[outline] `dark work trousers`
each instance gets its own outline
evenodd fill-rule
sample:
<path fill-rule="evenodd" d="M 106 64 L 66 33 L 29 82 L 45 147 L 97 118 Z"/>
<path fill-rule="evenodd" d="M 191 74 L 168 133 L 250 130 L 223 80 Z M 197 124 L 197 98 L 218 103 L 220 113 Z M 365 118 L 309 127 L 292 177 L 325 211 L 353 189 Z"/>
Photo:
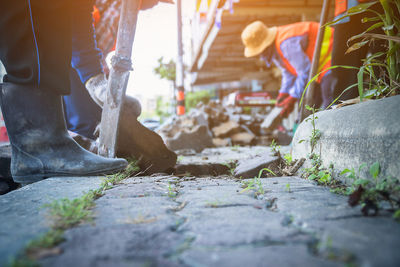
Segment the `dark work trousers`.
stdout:
<path fill-rule="evenodd" d="M 47 90 L 56 91 L 60 94 L 64 94 L 69 93 L 69 71 L 71 59 L 71 14 L 70 1 L 55 0 L 0 0 L 0 59 L 6 68 L 7 74 L 4 78 L 4 81 L 18 84 L 31 84 L 33 89 L 38 87 L 41 90 Z"/>
<path fill-rule="evenodd" d="M 84 85 L 88 79 L 102 72 L 102 67 L 101 63 L 102 55 L 101 51 L 97 47 L 94 32 L 92 14 L 94 1 L 90 0 L 71 0 L 74 12 L 72 16 L 72 58 L 71 65 L 72 65 L 70 78 L 71 80 L 71 90 L 70 94 L 63 97 L 64 101 L 64 111 L 68 130 L 72 131 L 76 133 L 91 139 L 95 139 L 94 134 L 95 129 L 101 118 L 101 109 L 91 98 Z"/>
<path fill-rule="evenodd" d="M 102 110 L 91 98 L 84 85 L 81 81 L 77 73 L 77 71 L 71 68 L 71 93 L 63 97 L 64 103 L 64 112 L 66 120 L 67 128 L 71 131 L 83 136 L 91 139 L 95 139 L 94 132 L 97 126 L 101 120 L 101 114 Z"/>

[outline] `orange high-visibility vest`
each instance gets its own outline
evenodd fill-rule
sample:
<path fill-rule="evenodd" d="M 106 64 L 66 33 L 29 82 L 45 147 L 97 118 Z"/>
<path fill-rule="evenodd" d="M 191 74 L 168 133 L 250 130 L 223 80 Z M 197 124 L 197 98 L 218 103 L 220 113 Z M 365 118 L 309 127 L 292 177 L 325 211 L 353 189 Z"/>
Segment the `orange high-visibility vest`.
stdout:
<path fill-rule="evenodd" d="M 313 56 L 318 32 L 319 28 L 319 23 L 315 22 L 299 22 L 297 23 L 291 24 L 278 27 L 275 43 L 276 48 L 283 62 L 286 69 L 295 76 L 297 76 L 297 73 L 294 67 L 290 64 L 290 60 L 284 57 L 281 47 L 282 42 L 290 38 L 298 36 L 307 35 L 308 37 L 308 46 L 304 52 L 308 57 L 311 63 Z M 321 53 L 319 62 L 318 73 L 325 70 L 331 66 L 331 56 L 333 40 L 333 28 L 329 27 L 326 27 L 323 42 L 321 49 Z M 326 71 L 318 77 L 318 82 L 320 82 L 321 78 L 325 75 Z"/>

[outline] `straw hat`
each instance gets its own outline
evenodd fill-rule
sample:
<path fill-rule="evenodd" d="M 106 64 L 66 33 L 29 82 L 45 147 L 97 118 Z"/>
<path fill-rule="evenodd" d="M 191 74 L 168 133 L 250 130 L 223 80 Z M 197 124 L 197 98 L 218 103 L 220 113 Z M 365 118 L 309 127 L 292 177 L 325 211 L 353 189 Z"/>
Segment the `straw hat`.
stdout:
<path fill-rule="evenodd" d="M 243 31 L 241 35 L 242 41 L 245 47 L 244 53 L 245 57 L 251 57 L 259 55 L 263 50 L 269 46 L 274 42 L 277 32 L 277 27 L 272 27 L 268 28 L 263 22 L 259 21 L 255 21 L 247 26 Z"/>

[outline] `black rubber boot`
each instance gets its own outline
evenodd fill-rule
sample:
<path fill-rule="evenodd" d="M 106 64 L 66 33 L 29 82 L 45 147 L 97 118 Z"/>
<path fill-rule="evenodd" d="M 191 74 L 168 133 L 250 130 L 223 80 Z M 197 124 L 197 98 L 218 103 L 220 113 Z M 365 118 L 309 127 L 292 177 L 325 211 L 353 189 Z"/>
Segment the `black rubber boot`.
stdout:
<path fill-rule="evenodd" d="M 12 148 L 11 173 L 15 182 L 27 184 L 38 181 L 48 177 L 71 176 L 87 176 L 109 174 L 124 169 L 127 165 L 127 161 L 123 159 L 109 159 L 96 155 L 85 150 L 76 143 L 69 135 L 66 129 L 62 108 L 62 101 L 61 96 L 57 95 L 49 90 L 45 92 L 29 86 L 5 83 L 1 86 L 0 101 L 4 119 Z"/>

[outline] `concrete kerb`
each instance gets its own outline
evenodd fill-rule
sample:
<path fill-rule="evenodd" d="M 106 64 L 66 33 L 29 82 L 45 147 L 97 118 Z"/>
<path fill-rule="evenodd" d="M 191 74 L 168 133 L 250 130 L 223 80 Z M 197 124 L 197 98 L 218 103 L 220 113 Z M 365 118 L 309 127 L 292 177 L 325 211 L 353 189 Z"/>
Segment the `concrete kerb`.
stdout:
<path fill-rule="evenodd" d="M 320 155 L 323 166 L 327 168 L 332 164 L 334 168 L 334 177 L 345 182 L 347 181 L 338 174 L 346 168 L 357 170 L 363 164 L 369 166 L 361 171 L 360 176 L 368 179 L 372 179 L 368 171 L 369 167 L 375 162 L 379 162 L 380 166 L 380 175 L 384 177 L 390 176 L 400 178 L 400 96 L 395 96 L 384 99 L 367 101 L 362 103 L 333 110 L 323 111 L 316 113 L 317 118 L 315 122 L 316 128 L 320 131 L 321 135 L 315 146 L 314 153 Z M 293 149 L 292 151 L 294 159 L 307 158 L 311 151 L 310 138 L 312 131 L 312 127 L 311 123 L 305 120 L 299 126 L 293 139 Z M 300 140 L 307 140 L 300 143 Z"/>

